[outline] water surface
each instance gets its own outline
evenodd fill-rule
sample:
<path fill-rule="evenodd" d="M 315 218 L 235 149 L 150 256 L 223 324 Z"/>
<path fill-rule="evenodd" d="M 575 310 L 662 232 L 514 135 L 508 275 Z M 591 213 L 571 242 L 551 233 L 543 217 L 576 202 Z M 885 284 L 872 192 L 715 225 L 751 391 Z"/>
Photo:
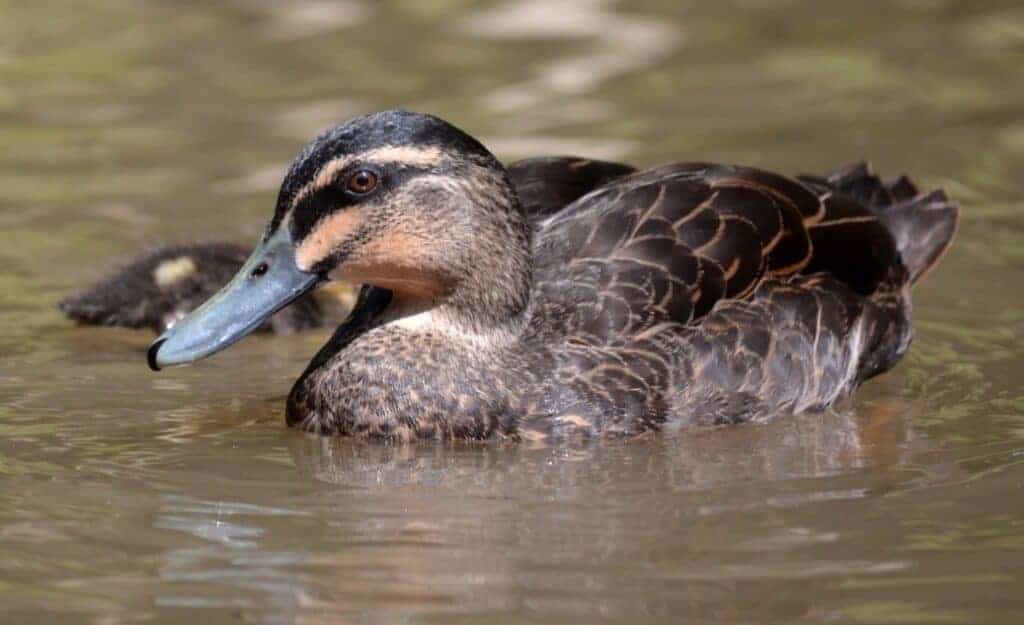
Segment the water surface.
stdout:
<path fill-rule="evenodd" d="M 1013 623 L 1024 610 L 1024 292 L 1021 287 L 1024 252 L 1024 11 L 1018 2 L 919 0 L 859 3 L 747 0 L 710 3 L 650 0 L 618 4 L 599 0 L 484 2 L 128 2 L 41 2 L 0 2 L 0 537 L 0 612 L 4 623 L 612 623 Z M 153 374 L 143 365 L 148 333 L 72 327 L 53 304 L 146 244 L 199 239 L 254 241 L 268 216 L 284 166 L 316 131 L 354 114 L 400 105 L 445 116 L 480 137 L 504 159 L 547 153 L 576 153 L 648 164 L 677 159 L 739 162 L 791 172 L 817 172 L 868 156 L 884 175 L 910 171 L 926 187 L 943 186 L 964 205 L 963 227 L 953 252 L 915 293 L 918 338 L 905 362 L 835 410 L 759 425 L 555 448 L 445 444 L 396 447 L 311 437 L 284 428 L 281 405 L 291 383 L 326 336 L 254 337 L 195 367 Z"/>

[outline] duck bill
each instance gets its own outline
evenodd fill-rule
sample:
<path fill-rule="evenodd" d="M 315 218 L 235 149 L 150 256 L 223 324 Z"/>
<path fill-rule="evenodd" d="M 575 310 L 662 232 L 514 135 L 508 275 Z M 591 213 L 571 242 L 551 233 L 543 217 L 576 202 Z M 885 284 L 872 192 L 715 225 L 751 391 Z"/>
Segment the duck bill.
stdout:
<path fill-rule="evenodd" d="M 155 371 L 167 366 L 191 363 L 222 350 L 248 335 L 260 326 L 262 322 L 316 286 L 320 280 L 319 274 L 301 271 L 295 264 L 295 249 L 287 228 L 279 227 L 276 233 L 262 241 L 232 280 L 205 303 L 171 327 L 150 346 L 148 353 L 148 365 Z"/>

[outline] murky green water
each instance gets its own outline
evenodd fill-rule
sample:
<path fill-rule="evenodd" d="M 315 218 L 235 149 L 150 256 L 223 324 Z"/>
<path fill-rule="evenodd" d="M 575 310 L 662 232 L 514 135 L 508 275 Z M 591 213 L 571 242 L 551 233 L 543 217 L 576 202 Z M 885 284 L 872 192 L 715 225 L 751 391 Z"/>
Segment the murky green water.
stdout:
<path fill-rule="evenodd" d="M 409 3 L 303 2 L 67 2 L 0 2 L 0 617 L 3 623 L 494 623 L 1015 623 L 1024 611 L 1024 189 L 1024 10 L 1018 2 L 920 0 L 856 3 L 756 0 L 612 3 L 593 0 L 485 4 L 460 0 Z M 883 173 L 912 172 L 926 187 L 945 186 L 965 208 L 961 235 L 951 255 L 916 293 L 919 335 L 910 355 L 895 371 L 868 384 L 850 406 L 825 414 L 670 438 L 548 449 L 438 445 L 397 448 L 309 437 L 284 428 L 283 396 L 325 335 L 253 338 L 199 366 L 153 374 L 143 364 L 149 334 L 70 327 L 53 304 L 126 255 L 152 242 L 226 238 L 253 242 L 269 213 L 283 167 L 316 130 L 356 113 L 397 105 L 436 112 L 475 133 L 503 157 L 572 152 L 651 164 L 669 159 L 711 159 L 814 172 L 869 156 Z"/>

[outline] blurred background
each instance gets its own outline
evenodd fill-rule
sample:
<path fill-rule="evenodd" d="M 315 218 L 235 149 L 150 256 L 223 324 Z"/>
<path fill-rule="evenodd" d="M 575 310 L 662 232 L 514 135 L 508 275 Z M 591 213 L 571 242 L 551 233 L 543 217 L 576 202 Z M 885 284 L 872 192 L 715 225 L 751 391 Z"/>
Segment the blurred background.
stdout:
<path fill-rule="evenodd" d="M 1024 391 L 1024 273 L 1024 8 L 1019 1 L 900 0 L 834 4 L 806 0 L 642 1 L 434 0 L 415 2 L 233 0 L 220 2 L 0 0 L 0 614 L 11 623 L 255 622 L 260 623 L 681 623 L 1008 623 L 1024 612 Z M 671 160 L 717 160 L 813 174 L 866 158 L 886 177 L 908 171 L 924 188 L 943 187 L 963 205 L 963 224 L 951 254 L 915 293 L 918 338 L 906 361 L 836 410 L 763 425 L 690 433 L 674 438 L 547 449 L 440 445 L 397 448 L 315 438 L 286 430 L 281 410 L 288 388 L 327 334 L 254 337 L 199 366 L 153 375 L 143 365 L 149 332 L 73 327 L 55 308 L 56 302 L 148 245 L 202 239 L 253 243 L 269 217 L 284 168 L 312 135 L 355 114 L 397 106 L 441 115 L 475 135 L 504 160 L 543 154 L 577 154 L 649 165 Z"/>

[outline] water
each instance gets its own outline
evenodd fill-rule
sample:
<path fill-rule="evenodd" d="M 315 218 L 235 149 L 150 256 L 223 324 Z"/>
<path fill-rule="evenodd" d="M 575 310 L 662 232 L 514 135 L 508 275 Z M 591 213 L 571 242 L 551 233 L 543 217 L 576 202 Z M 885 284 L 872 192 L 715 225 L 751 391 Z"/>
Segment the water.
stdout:
<path fill-rule="evenodd" d="M 0 2 L 0 513 L 0 610 L 3 623 L 614 623 L 1014 623 L 1024 611 L 1024 292 L 1020 287 L 1024 257 L 1024 12 L 1019 2 L 918 0 L 862 3 L 750 0 L 707 3 L 646 0 L 621 6 L 597 0 L 487 4 L 442 0 L 415 3 L 133 2 L 42 2 Z M 406 448 L 311 437 L 285 429 L 281 412 L 286 391 L 326 334 L 252 338 L 199 366 L 153 374 L 143 365 L 148 333 L 72 327 L 56 313 L 54 302 L 148 243 L 202 239 L 254 241 L 270 212 L 283 167 L 316 130 L 354 114 L 399 105 L 440 114 L 475 133 L 503 157 L 572 152 L 649 164 L 672 159 L 712 159 L 793 171 L 819 171 L 868 156 L 882 173 L 912 172 L 926 187 L 943 186 L 964 205 L 963 229 L 951 254 L 915 293 L 918 337 L 906 361 L 836 410 L 763 425 L 686 433 L 682 436 L 548 448 L 431 444 Z"/>

